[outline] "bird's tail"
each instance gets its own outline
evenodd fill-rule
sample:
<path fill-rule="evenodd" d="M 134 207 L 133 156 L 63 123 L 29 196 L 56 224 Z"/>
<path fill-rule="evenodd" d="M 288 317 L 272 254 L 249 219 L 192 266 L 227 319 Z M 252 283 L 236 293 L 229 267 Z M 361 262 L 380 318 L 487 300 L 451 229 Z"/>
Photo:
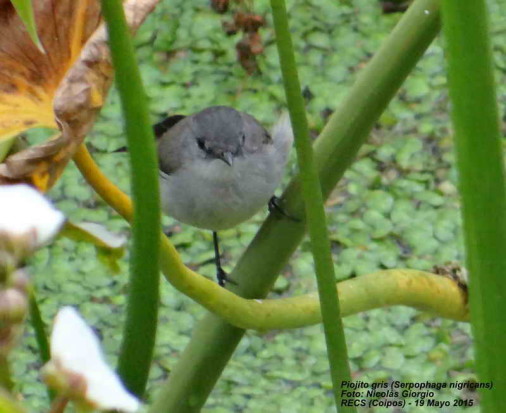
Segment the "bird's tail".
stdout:
<path fill-rule="evenodd" d="M 275 147 L 282 149 L 284 149 L 284 152 L 288 153 L 289 149 L 293 142 L 293 132 L 288 112 L 284 111 L 281 115 L 277 122 L 275 124 L 272 129 L 271 134 Z"/>

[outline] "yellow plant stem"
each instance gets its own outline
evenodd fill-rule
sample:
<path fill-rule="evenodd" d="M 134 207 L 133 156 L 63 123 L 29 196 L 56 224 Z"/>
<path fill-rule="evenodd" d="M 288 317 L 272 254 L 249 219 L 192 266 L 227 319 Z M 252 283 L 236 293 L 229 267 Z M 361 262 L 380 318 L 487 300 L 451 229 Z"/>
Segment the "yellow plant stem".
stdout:
<path fill-rule="evenodd" d="M 161 232 L 161 255 L 160 260 L 161 270 L 167 280 L 177 289 L 231 324 L 244 329 L 264 330 L 296 328 L 321 323 L 321 315 L 317 292 L 295 297 L 259 300 L 243 298 L 223 288 L 185 266 L 175 248 L 167 237 Z M 446 318 L 468 322 L 467 294 L 453 279 L 417 270 L 401 269 L 393 269 L 381 271 L 340 282 L 338 291 L 342 315 L 345 316 L 377 308 L 398 305 L 408 306 Z M 129 222 L 132 216 L 132 201 L 101 172 L 83 143 L 75 154 L 74 161 L 86 180 L 103 199 L 107 203 Z"/>

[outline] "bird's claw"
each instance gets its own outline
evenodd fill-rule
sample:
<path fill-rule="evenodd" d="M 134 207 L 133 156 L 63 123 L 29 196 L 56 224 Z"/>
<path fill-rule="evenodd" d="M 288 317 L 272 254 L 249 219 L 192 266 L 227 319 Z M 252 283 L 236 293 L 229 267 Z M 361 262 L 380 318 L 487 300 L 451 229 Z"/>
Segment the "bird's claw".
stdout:
<path fill-rule="evenodd" d="M 272 212 L 277 212 L 292 221 L 296 222 L 300 222 L 301 220 L 289 214 L 285 211 L 281 205 L 281 201 L 280 197 L 272 196 L 269 201 L 268 204 L 268 208 L 269 212 L 274 213 Z"/>
<path fill-rule="evenodd" d="M 221 287 L 225 287 L 225 285 L 227 282 L 234 285 L 237 285 L 237 283 L 229 277 L 228 276 L 226 272 L 220 267 L 217 271 L 217 277 L 218 283 Z"/>

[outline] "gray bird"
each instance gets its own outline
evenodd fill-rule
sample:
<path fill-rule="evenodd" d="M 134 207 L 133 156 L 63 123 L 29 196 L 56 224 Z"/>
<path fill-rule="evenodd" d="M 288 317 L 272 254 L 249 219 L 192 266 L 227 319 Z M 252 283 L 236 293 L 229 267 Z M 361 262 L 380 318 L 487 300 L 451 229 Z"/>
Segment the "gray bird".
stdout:
<path fill-rule="evenodd" d="M 281 179 L 293 138 L 287 117 L 283 118 L 274 128 L 271 136 L 256 119 L 247 114 L 225 106 L 214 106 L 187 117 L 179 115 L 169 117 L 153 127 L 158 140 L 159 178 L 163 212 L 184 223 L 197 227 L 213 231 L 213 235 L 219 284 L 223 286 L 227 279 L 220 262 L 217 231 L 233 227 L 253 216 L 264 205 L 278 208 L 273 194 Z"/>

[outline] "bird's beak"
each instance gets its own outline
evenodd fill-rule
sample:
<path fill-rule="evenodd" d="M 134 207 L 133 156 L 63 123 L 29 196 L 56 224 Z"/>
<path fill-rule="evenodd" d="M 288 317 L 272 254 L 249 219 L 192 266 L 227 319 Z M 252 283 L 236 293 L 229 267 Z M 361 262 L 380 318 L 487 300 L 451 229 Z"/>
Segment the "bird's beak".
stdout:
<path fill-rule="evenodd" d="M 224 152 L 220 154 L 219 159 L 226 163 L 227 165 L 232 166 L 233 164 L 233 156 L 231 152 Z"/>

